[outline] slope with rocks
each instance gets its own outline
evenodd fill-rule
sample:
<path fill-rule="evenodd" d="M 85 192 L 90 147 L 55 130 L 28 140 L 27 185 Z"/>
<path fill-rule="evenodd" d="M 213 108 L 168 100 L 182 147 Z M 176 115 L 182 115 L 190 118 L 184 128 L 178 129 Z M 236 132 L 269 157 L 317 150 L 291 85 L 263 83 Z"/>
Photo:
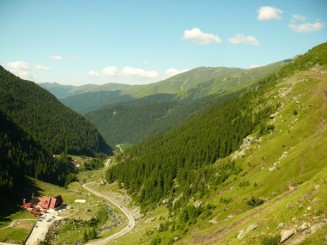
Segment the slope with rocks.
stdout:
<path fill-rule="evenodd" d="M 266 79 L 260 84 L 248 90 L 259 91 L 262 85 L 267 89 L 248 104 L 258 110 L 265 108 L 271 108 L 241 142 L 240 146 L 232 147 L 232 154 L 218 156 L 212 165 L 209 153 L 197 148 L 203 146 L 194 144 L 194 151 L 187 151 L 186 159 L 180 150 L 200 141 L 196 138 L 209 137 L 204 130 L 199 134 L 192 123 L 183 127 L 181 131 L 175 130 L 175 137 L 161 136 L 154 140 L 155 146 L 149 141 L 126 153 L 130 158 L 108 170 L 108 181 L 117 181 L 120 186 L 127 188 L 148 215 L 165 206 L 170 214 L 162 216 L 160 226 L 142 230 L 142 234 L 130 234 L 118 241 L 122 244 L 127 241 L 137 245 L 140 240 L 133 242 L 133 236 L 157 244 L 280 244 L 320 244 L 324 242 L 327 226 L 326 200 L 327 191 L 327 171 L 326 167 L 327 153 L 327 43 L 314 47 L 306 54 L 295 59 L 292 63 Z M 184 145 L 168 144 L 179 138 L 179 134 L 184 134 Z M 170 162 L 184 167 L 172 172 L 173 179 L 170 178 Z M 210 144 L 213 152 L 220 152 L 222 144 L 214 145 Z M 155 164 L 163 158 L 167 160 L 162 166 Z M 137 171 L 137 178 L 129 179 L 133 174 L 133 170 Z M 241 108 L 240 116 L 248 113 Z M 154 174 L 146 176 L 150 168 Z M 236 126 L 240 121 L 230 120 Z M 192 127 L 193 133 L 187 136 L 191 132 L 186 127 Z M 123 172 L 125 167 L 129 167 L 129 172 Z M 193 181 L 184 183 L 188 178 Z"/>

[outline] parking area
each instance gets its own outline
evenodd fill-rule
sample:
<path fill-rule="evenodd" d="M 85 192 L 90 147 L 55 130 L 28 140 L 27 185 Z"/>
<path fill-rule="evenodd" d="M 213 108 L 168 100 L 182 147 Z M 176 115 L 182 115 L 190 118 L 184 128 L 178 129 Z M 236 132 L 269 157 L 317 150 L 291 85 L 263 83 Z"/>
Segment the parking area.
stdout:
<path fill-rule="evenodd" d="M 33 245 L 37 244 L 41 241 L 45 239 L 46 234 L 51 224 L 56 220 L 62 219 L 64 217 L 59 216 L 57 212 L 53 211 L 55 212 L 48 212 L 43 214 L 36 223 L 31 234 L 28 239 L 26 243 L 26 245 Z"/>

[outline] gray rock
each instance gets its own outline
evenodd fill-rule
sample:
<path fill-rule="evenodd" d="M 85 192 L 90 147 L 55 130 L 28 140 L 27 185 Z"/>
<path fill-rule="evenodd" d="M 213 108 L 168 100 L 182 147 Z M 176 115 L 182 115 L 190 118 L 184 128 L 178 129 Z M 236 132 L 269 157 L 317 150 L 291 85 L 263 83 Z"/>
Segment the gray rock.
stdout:
<path fill-rule="evenodd" d="M 309 225 L 305 222 L 300 226 L 299 230 L 302 231 L 303 231 L 309 228 Z"/>
<path fill-rule="evenodd" d="M 173 238 L 173 242 L 174 240 L 175 242 L 181 239 L 177 236 Z"/>
<path fill-rule="evenodd" d="M 238 233 L 237 238 L 237 239 L 241 240 L 246 234 L 247 233 L 243 230 L 242 230 Z"/>
<path fill-rule="evenodd" d="M 282 243 L 287 240 L 294 234 L 295 234 L 296 230 L 293 228 L 286 230 L 282 230 L 280 234 L 281 235 L 281 239 L 280 242 Z"/>
<path fill-rule="evenodd" d="M 279 223 L 277 227 L 278 229 L 282 229 L 280 228 L 284 227 L 285 224 L 283 223 Z"/>
<path fill-rule="evenodd" d="M 247 233 L 257 228 L 258 227 L 257 224 L 253 224 L 249 225 L 246 231 L 246 233 Z"/>

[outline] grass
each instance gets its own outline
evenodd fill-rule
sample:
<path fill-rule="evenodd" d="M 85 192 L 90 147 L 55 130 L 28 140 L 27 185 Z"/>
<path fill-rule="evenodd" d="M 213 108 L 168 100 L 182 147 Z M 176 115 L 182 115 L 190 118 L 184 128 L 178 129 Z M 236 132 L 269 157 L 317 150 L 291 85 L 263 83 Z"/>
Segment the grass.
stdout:
<path fill-rule="evenodd" d="M 29 233 L 29 231 L 25 229 L 19 228 L 8 228 L 4 229 L 1 229 L 0 232 L 0 242 L 13 243 L 17 243 L 22 244 L 26 237 Z"/>
<path fill-rule="evenodd" d="M 230 176 L 224 184 L 210 189 L 210 195 L 201 201 L 213 203 L 216 207 L 209 219 L 200 220 L 184 235 L 181 231 L 169 232 L 171 231 L 158 232 L 156 228 L 162 221 L 156 220 L 149 223 L 144 222 L 149 216 L 137 222 L 136 231 L 117 239 L 116 244 L 149 244 L 155 240 L 161 240 L 160 244 L 167 244 L 175 237 L 182 237 L 173 244 L 276 244 L 282 229 L 298 228 L 305 223 L 318 227 L 317 231 L 308 236 L 302 244 L 322 244 L 326 239 L 326 224 L 324 220 L 327 216 L 326 206 L 327 184 L 327 169 L 326 165 L 327 157 L 327 101 L 325 93 L 327 86 L 327 74 L 305 71 L 293 75 L 280 82 L 277 87 L 267 97 L 267 101 L 281 104 L 276 117 L 269 122 L 275 126 L 274 131 L 262 137 L 260 143 L 251 145 L 244 157 L 236 160 L 236 164 L 242 167 L 243 171 L 236 176 Z M 266 201 L 261 205 L 254 208 L 246 203 L 252 196 Z M 257 224 L 257 228 L 249 232 L 241 240 L 236 237 L 241 230 L 245 230 L 252 224 Z M 282 88 L 291 88 L 290 92 L 283 96 L 278 96 Z M 165 214 L 165 207 L 160 206 L 152 212 Z M 291 239 L 300 239 L 304 232 L 299 230 Z M 296 188 L 292 191 L 288 190 L 288 181 Z M 216 219 L 216 224 L 208 223 L 211 218 Z M 280 223 L 284 223 L 284 228 L 277 228 Z M 275 164 L 275 170 L 268 170 Z M 219 160 L 216 164 L 227 160 Z M 164 219 L 168 219 L 168 216 L 163 215 Z M 296 109 L 297 114 L 293 114 Z"/>

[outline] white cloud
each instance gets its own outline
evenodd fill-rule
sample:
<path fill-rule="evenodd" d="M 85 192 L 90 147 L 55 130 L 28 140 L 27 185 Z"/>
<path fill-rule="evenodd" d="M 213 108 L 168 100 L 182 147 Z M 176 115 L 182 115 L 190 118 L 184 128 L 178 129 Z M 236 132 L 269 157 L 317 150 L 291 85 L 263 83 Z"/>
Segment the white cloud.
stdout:
<path fill-rule="evenodd" d="M 295 20 L 303 21 L 307 18 L 305 16 L 301 15 L 293 14 L 292 17 L 293 20 Z"/>
<path fill-rule="evenodd" d="M 205 44 L 214 43 L 220 43 L 221 41 L 220 37 L 217 35 L 210 33 L 206 33 L 202 32 L 199 28 L 194 28 L 190 30 L 185 30 L 184 33 L 183 38 L 187 40 L 191 40 L 198 44 L 205 45 Z"/>
<path fill-rule="evenodd" d="M 88 74 L 91 76 L 100 76 L 100 72 L 93 70 L 91 70 L 91 72 L 90 70 Z"/>
<path fill-rule="evenodd" d="M 102 77 L 106 76 L 117 77 L 129 77 L 147 79 L 152 79 L 159 78 L 160 74 L 156 71 L 152 70 L 146 70 L 138 68 L 127 66 L 121 69 L 119 69 L 115 66 L 109 66 L 104 68 L 100 71 L 92 70 L 87 73 L 90 74 L 88 75 L 97 77 L 102 76 Z"/>
<path fill-rule="evenodd" d="M 259 45 L 259 43 L 256 37 L 248 35 L 238 34 L 228 39 L 228 41 L 232 44 L 247 44 L 257 46 Z"/>
<path fill-rule="evenodd" d="M 292 18 L 290 24 L 288 25 L 290 29 L 291 29 L 295 32 L 303 33 L 304 32 L 308 32 L 317 31 L 323 28 L 324 27 L 324 23 L 318 20 L 312 23 L 307 22 L 305 23 L 302 22 L 307 19 L 305 18 L 307 17 L 300 15 L 292 15 Z"/>
<path fill-rule="evenodd" d="M 257 19 L 260 20 L 266 21 L 267 20 L 278 20 L 282 19 L 282 15 L 283 11 L 275 7 L 269 6 L 263 6 L 258 9 L 258 14 Z"/>
<path fill-rule="evenodd" d="M 109 67 L 104 67 L 106 68 L 102 69 L 101 73 L 104 75 L 111 76 L 118 76 L 118 68 L 114 66 L 107 66 Z"/>
<path fill-rule="evenodd" d="M 23 79 L 28 79 L 33 78 L 30 73 L 30 68 L 29 64 L 23 61 L 15 61 L 7 63 L 6 68 L 8 70 L 12 73 L 19 77 Z"/>
<path fill-rule="evenodd" d="M 123 76 L 127 76 L 139 78 L 155 78 L 159 77 L 159 73 L 157 71 L 149 70 L 144 70 L 139 68 L 129 67 L 124 67 L 122 71 L 121 70 L 121 75 Z"/>
<path fill-rule="evenodd" d="M 250 65 L 249 69 L 250 67 L 250 69 L 260 67 L 259 65 L 253 64 L 251 65 Z"/>
<path fill-rule="evenodd" d="M 188 71 L 190 69 L 177 70 L 179 69 L 174 68 L 170 68 L 168 69 L 167 69 L 165 73 L 166 77 L 171 77 L 184 72 Z"/>
<path fill-rule="evenodd" d="M 291 23 L 289 24 L 289 28 L 296 32 L 308 32 L 317 31 L 323 28 L 324 26 L 323 22 L 317 21 L 313 23 L 301 23 L 303 24 Z"/>
<path fill-rule="evenodd" d="M 50 57 L 50 59 L 55 60 L 61 60 L 64 58 L 60 55 L 54 55 Z"/>
<path fill-rule="evenodd" d="M 36 64 L 35 69 L 43 71 L 48 71 L 51 69 L 49 67 L 41 65 L 37 65 Z"/>

